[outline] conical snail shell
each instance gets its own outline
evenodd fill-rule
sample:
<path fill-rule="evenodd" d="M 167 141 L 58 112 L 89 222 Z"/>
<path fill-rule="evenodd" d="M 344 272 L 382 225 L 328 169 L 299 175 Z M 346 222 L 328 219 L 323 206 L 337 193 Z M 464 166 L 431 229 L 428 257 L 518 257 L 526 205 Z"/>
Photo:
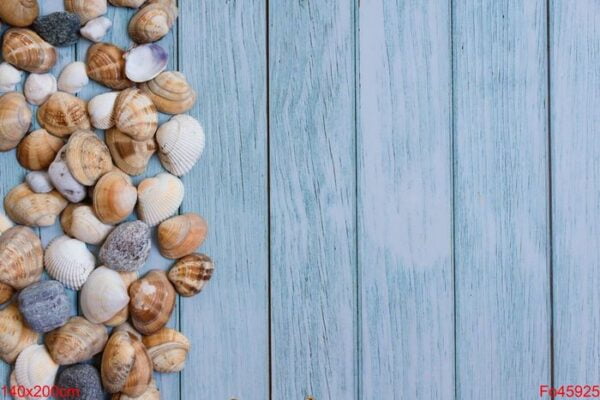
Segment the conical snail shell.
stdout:
<path fill-rule="evenodd" d="M 177 115 L 158 129 L 156 136 L 159 152 L 158 154 L 161 162 L 165 169 L 175 175 L 181 176 L 190 171 L 200 158 L 204 150 L 205 144 L 205 134 L 199 122 L 192 117 L 187 115 Z"/>
<path fill-rule="evenodd" d="M 44 129 L 39 129 L 32 132 L 23 138 L 17 147 L 17 158 L 20 164 L 25 168 L 34 171 L 44 170 L 48 168 L 64 144 L 63 140 L 50 134 Z"/>
<path fill-rule="evenodd" d="M 25 324 L 24 319 L 17 306 L 16 303 L 12 303 L 0 311 L 0 356 L 6 363 L 13 363 L 22 350 L 33 344 L 37 344 L 39 334 L 31 329 Z"/>
<path fill-rule="evenodd" d="M 121 277 L 117 272 L 104 267 L 98 267 L 90 274 L 81 291 L 80 296 L 80 304 L 83 315 L 90 321 L 94 323 L 103 323 L 109 320 L 125 307 L 129 301 L 127 293 L 127 289 Z"/>
<path fill-rule="evenodd" d="M 161 72 L 157 77 L 150 81 L 140 85 L 140 89 L 150 97 L 159 111 L 163 113 L 172 114 L 181 114 L 191 109 L 196 101 L 196 93 L 191 87 L 182 73 L 173 71 Z"/>
<path fill-rule="evenodd" d="M 152 138 L 158 127 L 158 112 L 151 99 L 137 88 L 131 88 L 121 92 L 118 97 L 115 106 L 115 122 L 118 129 L 132 138 L 140 141 Z"/>
<path fill-rule="evenodd" d="M 87 103 L 83 100 L 70 94 L 62 92 L 56 92 L 38 109 L 37 116 L 40 125 L 49 132 L 59 137 L 66 137 L 78 130 L 82 129 L 87 130 L 91 127 L 87 112 Z"/>
<path fill-rule="evenodd" d="M 21 226 L 16 226 L 9 229 L 0 236 L 0 281 L 9 285 L 16 289 L 22 289 L 39 280 L 43 271 L 43 249 L 39 238 L 30 228 Z"/>
<path fill-rule="evenodd" d="M 109 0 L 109 2 L 115 6 L 119 7 L 138 8 L 144 4 L 147 0 Z"/>
<path fill-rule="evenodd" d="M 106 43 L 97 43 L 89 48 L 87 55 L 87 71 L 90 78 L 112 89 L 121 90 L 135 85 L 125 76 L 125 66 L 124 51 L 118 47 L 114 45 Z"/>
<path fill-rule="evenodd" d="M 144 277 L 136 281 L 130 286 L 129 291 L 131 298 L 129 308 L 132 322 L 134 327 L 141 333 L 145 335 L 149 335 L 155 333 L 166 325 L 173 311 L 175 304 L 175 290 L 168 280 L 164 271 L 152 270 Z"/>
<path fill-rule="evenodd" d="M 32 24 L 39 14 L 39 8 L 37 0 L 2 0 L 0 3 L 0 19 L 11 26 L 20 27 L 26 27 Z"/>
<path fill-rule="evenodd" d="M 95 267 L 95 257 L 87 248 L 84 242 L 63 235 L 53 239 L 47 247 L 44 256 L 44 262 L 46 270 L 51 277 L 64 284 L 67 288 L 79 291 L 92 271 Z"/>
<path fill-rule="evenodd" d="M 178 15 L 178 10 L 174 1 L 168 1 L 159 2 L 149 1 L 146 5 L 139 10 L 131 19 L 128 28 L 129 34 L 134 41 L 138 43 L 148 43 L 157 41 L 168 34 Z"/>
<path fill-rule="evenodd" d="M 70 138 L 67 144 L 66 151 L 66 159 L 69 170 L 75 179 L 80 183 L 86 186 L 94 185 L 100 177 L 113 169 L 112 159 L 108 148 L 102 140 L 93 132 L 80 130 L 74 133 Z"/>
<path fill-rule="evenodd" d="M 189 340 L 181 333 L 169 328 L 164 328 L 149 336 L 144 336 L 143 341 L 153 362 L 154 370 L 163 373 L 168 373 L 179 372 L 185 367 L 185 363 L 190 346 Z"/>
<path fill-rule="evenodd" d="M 107 10 L 107 0 L 65 0 L 64 2 L 65 10 L 77 14 L 79 17 L 82 25 L 93 19 L 102 15 L 106 14 Z"/>
<path fill-rule="evenodd" d="M 93 197 L 93 205 L 95 213 L 101 221 L 107 224 L 116 224 L 126 219 L 133 211 L 137 202 L 136 189 L 132 184 L 131 179 L 123 173 L 118 171 L 111 171 L 101 177 L 94 188 Z"/>
<path fill-rule="evenodd" d="M 30 346 L 23 350 L 16 360 L 15 369 L 15 377 L 18 385 L 34 392 L 36 387 L 51 387 L 54 383 L 59 366 L 52 359 L 50 355 L 44 346 L 35 344 Z M 48 399 L 48 397 L 41 397 L 36 395 L 35 398 L 31 396 L 27 398 L 31 400 L 38 399 Z"/>
<path fill-rule="evenodd" d="M 95 245 L 100 245 L 112 230 L 115 226 L 105 224 L 99 220 L 91 206 L 82 204 L 70 204 L 63 212 L 61 216 L 61 224 L 64 232 L 69 235 L 83 242 Z"/>
<path fill-rule="evenodd" d="M 206 237 L 208 229 L 206 221 L 200 216 L 194 213 L 189 213 L 173 217 L 162 222 L 158 228 L 158 242 L 160 251 L 163 256 L 173 259 L 177 259 L 192 253 L 203 243 Z"/>
<path fill-rule="evenodd" d="M 214 271 L 214 265 L 211 259 L 204 254 L 199 253 L 195 253 L 179 259 L 168 273 L 168 277 L 178 293 L 185 297 L 193 296 L 201 292 L 204 287 L 211 278 Z"/>
<path fill-rule="evenodd" d="M 0 282 L 0 304 L 4 304 L 10 300 L 11 300 L 16 291 L 10 285 Z"/>
<path fill-rule="evenodd" d="M 154 177 L 143 180 L 138 187 L 138 215 L 141 220 L 152 226 L 156 225 L 175 214 L 179 208 L 183 200 L 184 194 L 184 186 L 180 179 L 168 173 L 161 173 Z"/>
<path fill-rule="evenodd" d="M 45 339 L 45 343 L 53 360 L 60 365 L 68 365 L 86 361 L 102 351 L 108 339 L 107 329 L 103 325 L 92 323 L 82 317 L 76 316 L 70 319 L 66 324 L 61 327 L 46 334 Z"/>
<path fill-rule="evenodd" d="M 88 103 L 88 112 L 93 126 L 98 129 L 109 129 L 113 127 L 115 123 L 114 118 L 114 111 L 116 100 L 120 92 L 107 92 L 94 97 Z"/>
<path fill-rule="evenodd" d="M 131 397 L 125 394 L 121 393 L 117 393 L 112 395 L 111 400 L 161 400 L 160 394 L 160 390 L 158 388 L 154 379 L 152 379 L 146 390 L 138 397 Z"/>
<path fill-rule="evenodd" d="M 4 34 L 2 50 L 2 53 L 5 60 L 19 69 L 35 73 L 47 73 L 56 63 L 58 58 L 56 49 L 51 45 L 45 41 L 36 33 L 29 29 L 15 28 L 11 28 Z"/>
<path fill-rule="evenodd" d="M 141 174 L 146 170 L 149 160 L 156 150 L 156 145 L 154 137 L 143 141 L 136 141 L 131 138 L 114 127 L 106 132 L 106 142 L 111 153 L 114 162 L 120 170 L 128 174 L 133 176 Z"/>
<path fill-rule="evenodd" d="M 57 91 L 57 82 L 55 77 L 51 74 L 47 73 L 48 74 L 30 74 L 28 78 L 26 79 L 24 87 L 24 95 L 29 103 L 35 105 L 40 105 L 47 101 L 50 96 Z"/>
<path fill-rule="evenodd" d="M 11 92 L 0 96 L 0 151 L 6 151 L 15 148 L 27 132 L 31 124 L 32 118 L 32 113 L 23 95 L 16 92 Z"/>
<path fill-rule="evenodd" d="M 12 189 L 7 195 L 4 200 L 4 208 L 10 218 L 14 221 L 19 224 L 36 227 L 41 227 L 50 226 L 54 224 L 58 216 L 64 209 L 68 203 L 56 189 L 49 193 L 34 193 L 25 182 Z"/>

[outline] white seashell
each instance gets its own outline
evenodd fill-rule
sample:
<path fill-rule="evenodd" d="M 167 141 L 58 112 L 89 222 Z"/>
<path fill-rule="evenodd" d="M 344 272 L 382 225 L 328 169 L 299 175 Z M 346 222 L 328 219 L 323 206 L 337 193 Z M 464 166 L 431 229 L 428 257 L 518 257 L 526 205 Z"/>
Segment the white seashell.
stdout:
<path fill-rule="evenodd" d="M 50 276 L 64 284 L 68 289 L 79 290 L 83 285 L 92 271 L 95 267 L 95 257 L 87 248 L 84 242 L 63 235 L 53 239 L 47 247 L 44 254 L 44 263 L 46 270 Z"/>
<path fill-rule="evenodd" d="M 180 179 L 168 173 L 160 173 L 154 177 L 143 180 L 138 187 L 138 215 L 141 220 L 152 226 L 156 225 L 173 215 L 177 212 L 183 200 L 184 194 L 184 186 Z"/>
<path fill-rule="evenodd" d="M 51 95 L 57 91 L 57 82 L 55 77 L 49 73 L 47 74 L 30 74 L 25 83 L 24 88 L 24 93 L 29 103 L 33 105 L 42 105 Z"/>
<path fill-rule="evenodd" d="M 80 304 L 83 315 L 90 321 L 94 323 L 103 323 L 108 321 L 123 309 L 129 302 L 126 285 L 118 272 L 101 266 L 97 268 L 91 273 L 83 287 L 80 294 Z"/>
<path fill-rule="evenodd" d="M 54 383 L 59 366 L 52 359 L 44 345 L 34 344 L 24 349 L 17 358 L 15 366 L 15 378 L 17 387 L 23 386 L 26 391 L 32 391 L 35 397 L 27 396 L 23 398 L 31 400 L 47 399 L 50 397 L 42 397 L 38 396 L 35 387 L 51 387 Z"/>
<path fill-rule="evenodd" d="M 152 43 L 137 46 L 130 50 L 125 56 L 126 60 L 125 71 L 127 78 L 134 82 L 145 82 L 151 80 L 165 70 L 168 62 L 168 52 L 158 44 Z"/>
<path fill-rule="evenodd" d="M 22 72 L 8 63 L 4 62 L 0 66 L 0 92 L 6 92 L 15 91 L 17 85 L 21 82 L 22 76 Z"/>
<path fill-rule="evenodd" d="M 0 235 L 9 229 L 14 226 L 14 224 L 4 213 L 0 213 Z"/>
<path fill-rule="evenodd" d="M 161 126 L 156 133 L 156 138 L 159 150 L 159 157 L 162 164 L 167 171 L 177 176 L 182 176 L 191 170 L 201 156 L 205 147 L 205 135 L 202 127 L 198 121 L 189 115 L 179 115 L 174 117 L 169 121 Z"/>
<path fill-rule="evenodd" d="M 94 97 L 88 103 L 88 111 L 92 125 L 96 128 L 106 130 L 111 128 L 115 125 L 114 112 L 115 104 L 120 92 L 107 92 Z"/>
<path fill-rule="evenodd" d="M 83 242 L 95 245 L 99 245 L 105 240 L 109 233 L 113 230 L 114 226 L 102 223 L 95 214 L 91 206 L 82 204 L 70 204 L 61 216 L 61 224 L 65 233 Z"/>
<path fill-rule="evenodd" d="M 58 81 L 58 89 L 71 94 L 76 94 L 85 86 L 90 82 L 87 74 L 85 62 L 73 62 L 65 67 L 60 74 Z"/>
<path fill-rule="evenodd" d="M 48 173 L 44 171 L 32 171 L 27 174 L 25 179 L 27 184 L 33 192 L 38 193 L 47 193 L 51 192 L 54 188 L 51 181 Z"/>
<path fill-rule="evenodd" d="M 57 154 L 56 158 L 49 167 L 48 172 L 52 183 L 57 190 L 59 192 L 68 200 L 73 203 L 77 203 L 83 200 L 86 195 L 86 188 L 75 179 L 68 168 L 65 156 L 67 146 L 64 146 Z"/>
<path fill-rule="evenodd" d="M 81 28 L 80 32 L 82 36 L 93 42 L 100 42 L 105 35 L 112 26 L 112 22 L 109 18 L 101 16 L 97 18 L 90 20 L 85 26 Z"/>

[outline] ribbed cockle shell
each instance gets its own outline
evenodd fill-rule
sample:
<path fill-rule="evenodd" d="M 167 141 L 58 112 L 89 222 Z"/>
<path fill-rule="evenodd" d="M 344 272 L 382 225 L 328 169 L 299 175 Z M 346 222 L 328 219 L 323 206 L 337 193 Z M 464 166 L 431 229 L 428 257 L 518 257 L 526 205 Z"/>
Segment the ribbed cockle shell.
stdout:
<path fill-rule="evenodd" d="M 205 148 L 205 136 L 204 131 L 199 122 L 192 117 L 187 115 L 177 115 L 159 128 L 156 135 L 156 139 L 158 146 L 158 154 L 161 162 L 166 170 L 177 176 L 181 176 L 190 171 L 200 158 Z"/>
<path fill-rule="evenodd" d="M 92 271 L 95 267 L 95 257 L 87 248 L 84 242 L 62 235 L 52 240 L 46 249 L 44 256 L 44 263 L 47 271 L 50 276 L 64 284 L 67 288 L 79 291 Z"/>
<path fill-rule="evenodd" d="M 22 386 L 27 390 L 31 390 L 34 394 L 37 387 L 51 387 L 54 383 L 59 366 L 52 359 L 50 355 L 44 346 L 35 344 L 30 346 L 23 350 L 16 360 L 15 369 L 15 377 L 18 386 Z M 29 396 L 29 400 L 38 399 L 48 399 L 48 397 L 38 396 L 33 397 Z"/>
<path fill-rule="evenodd" d="M 161 173 L 154 177 L 143 180 L 138 187 L 138 215 L 141 220 L 152 226 L 156 225 L 175 214 L 179 208 L 183 200 L 184 194 L 184 186 L 180 179 L 168 173 Z"/>

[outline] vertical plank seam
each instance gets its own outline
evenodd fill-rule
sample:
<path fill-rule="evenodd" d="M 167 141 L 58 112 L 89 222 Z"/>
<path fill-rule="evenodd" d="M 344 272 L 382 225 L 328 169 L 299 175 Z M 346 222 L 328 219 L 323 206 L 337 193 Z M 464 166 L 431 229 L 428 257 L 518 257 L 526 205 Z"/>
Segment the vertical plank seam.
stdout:
<path fill-rule="evenodd" d="M 273 392 L 273 354 L 272 331 L 272 272 L 271 229 L 271 208 L 272 204 L 271 193 L 271 163 L 270 140 L 271 124 L 270 101 L 270 11 L 269 13 L 270 4 L 270 0 L 265 0 L 265 37 L 266 77 L 265 81 L 266 85 L 266 156 L 266 164 L 267 172 L 266 176 L 267 186 L 267 256 L 268 263 L 267 272 L 267 278 L 268 328 L 268 394 L 269 400 L 272 400 Z"/>
<path fill-rule="evenodd" d="M 354 230 L 355 260 L 356 264 L 355 273 L 355 302 L 356 306 L 355 325 L 355 394 L 357 400 L 362 399 L 362 338 L 361 334 L 362 324 L 362 311 L 361 280 L 362 272 L 360 260 L 359 243 L 359 172 L 359 142 L 360 118 L 359 113 L 360 103 L 360 44 L 359 40 L 360 24 L 360 0 L 354 0 L 353 22 L 354 34 L 353 40 L 354 50 L 354 121 L 355 171 L 355 182 L 355 211 Z"/>
<path fill-rule="evenodd" d="M 455 156 L 456 152 L 455 145 L 455 100 L 454 81 L 455 77 L 454 58 L 454 0 L 449 0 L 449 35 L 450 69 L 450 119 L 449 123 L 450 139 L 450 163 L 451 204 L 451 258 L 452 280 L 453 321 L 453 396 L 454 400 L 458 399 L 458 382 L 457 366 L 458 362 L 457 339 L 457 312 L 456 277 L 456 224 L 455 215 L 456 211 L 455 204 L 456 191 L 455 178 Z"/>
<path fill-rule="evenodd" d="M 174 44 L 176 53 L 175 60 L 175 67 L 177 71 L 180 71 L 181 64 L 180 55 L 181 57 L 180 46 L 180 37 L 181 21 L 181 17 L 176 19 L 175 30 L 175 42 Z M 177 294 L 178 311 L 177 320 L 177 329 L 179 332 L 183 332 L 182 316 L 183 314 L 182 309 L 184 305 L 180 295 Z M 183 372 L 179 370 L 178 375 L 179 399 L 182 400 L 184 399 L 183 391 L 183 387 L 182 376 Z M 176 0 L 178 10 L 181 10 L 181 0 Z M 178 214 L 181 214 L 183 203 L 178 210 Z"/>

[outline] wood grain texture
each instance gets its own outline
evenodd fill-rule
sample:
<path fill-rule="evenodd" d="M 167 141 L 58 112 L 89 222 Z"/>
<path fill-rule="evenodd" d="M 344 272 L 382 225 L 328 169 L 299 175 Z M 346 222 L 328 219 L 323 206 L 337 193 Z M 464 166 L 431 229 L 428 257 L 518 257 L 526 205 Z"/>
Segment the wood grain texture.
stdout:
<path fill-rule="evenodd" d="M 361 326 L 361 399 L 454 399 L 454 332 L 452 244 L 451 102 L 450 9 L 448 1 L 394 1 L 376 0 L 363 3 L 360 9 L 360 129 L 358 153 L 359 171 L 358 205 L 359 209 L 359 224 L 358 228 Z"/>
<path fill-rule="evenodd" d="M 454 89 L 454 174 L 456 313 L 456 399 L 523 399 L 534 397 L 539 384 L 550 381 L 550 350 L 549 245 L 548 198 L 546 14 L 545 2 L 540 0 L 500 1 L 454 1 L 453 19 Z"/>
<path fill-rule="evenodd" d="M 600 141 L 598 136 L 600 123 L 600 3 L 590 0 L 564 2 L 550 1 L 550 59 L 552 171 L 554 326 L 555 385 L 596 382 L 600 371 L 600 348 L 598 344 L 600 329 L 598 287 L 600 283 L 600 194 L 597 187 L 600 180 Z"/>

